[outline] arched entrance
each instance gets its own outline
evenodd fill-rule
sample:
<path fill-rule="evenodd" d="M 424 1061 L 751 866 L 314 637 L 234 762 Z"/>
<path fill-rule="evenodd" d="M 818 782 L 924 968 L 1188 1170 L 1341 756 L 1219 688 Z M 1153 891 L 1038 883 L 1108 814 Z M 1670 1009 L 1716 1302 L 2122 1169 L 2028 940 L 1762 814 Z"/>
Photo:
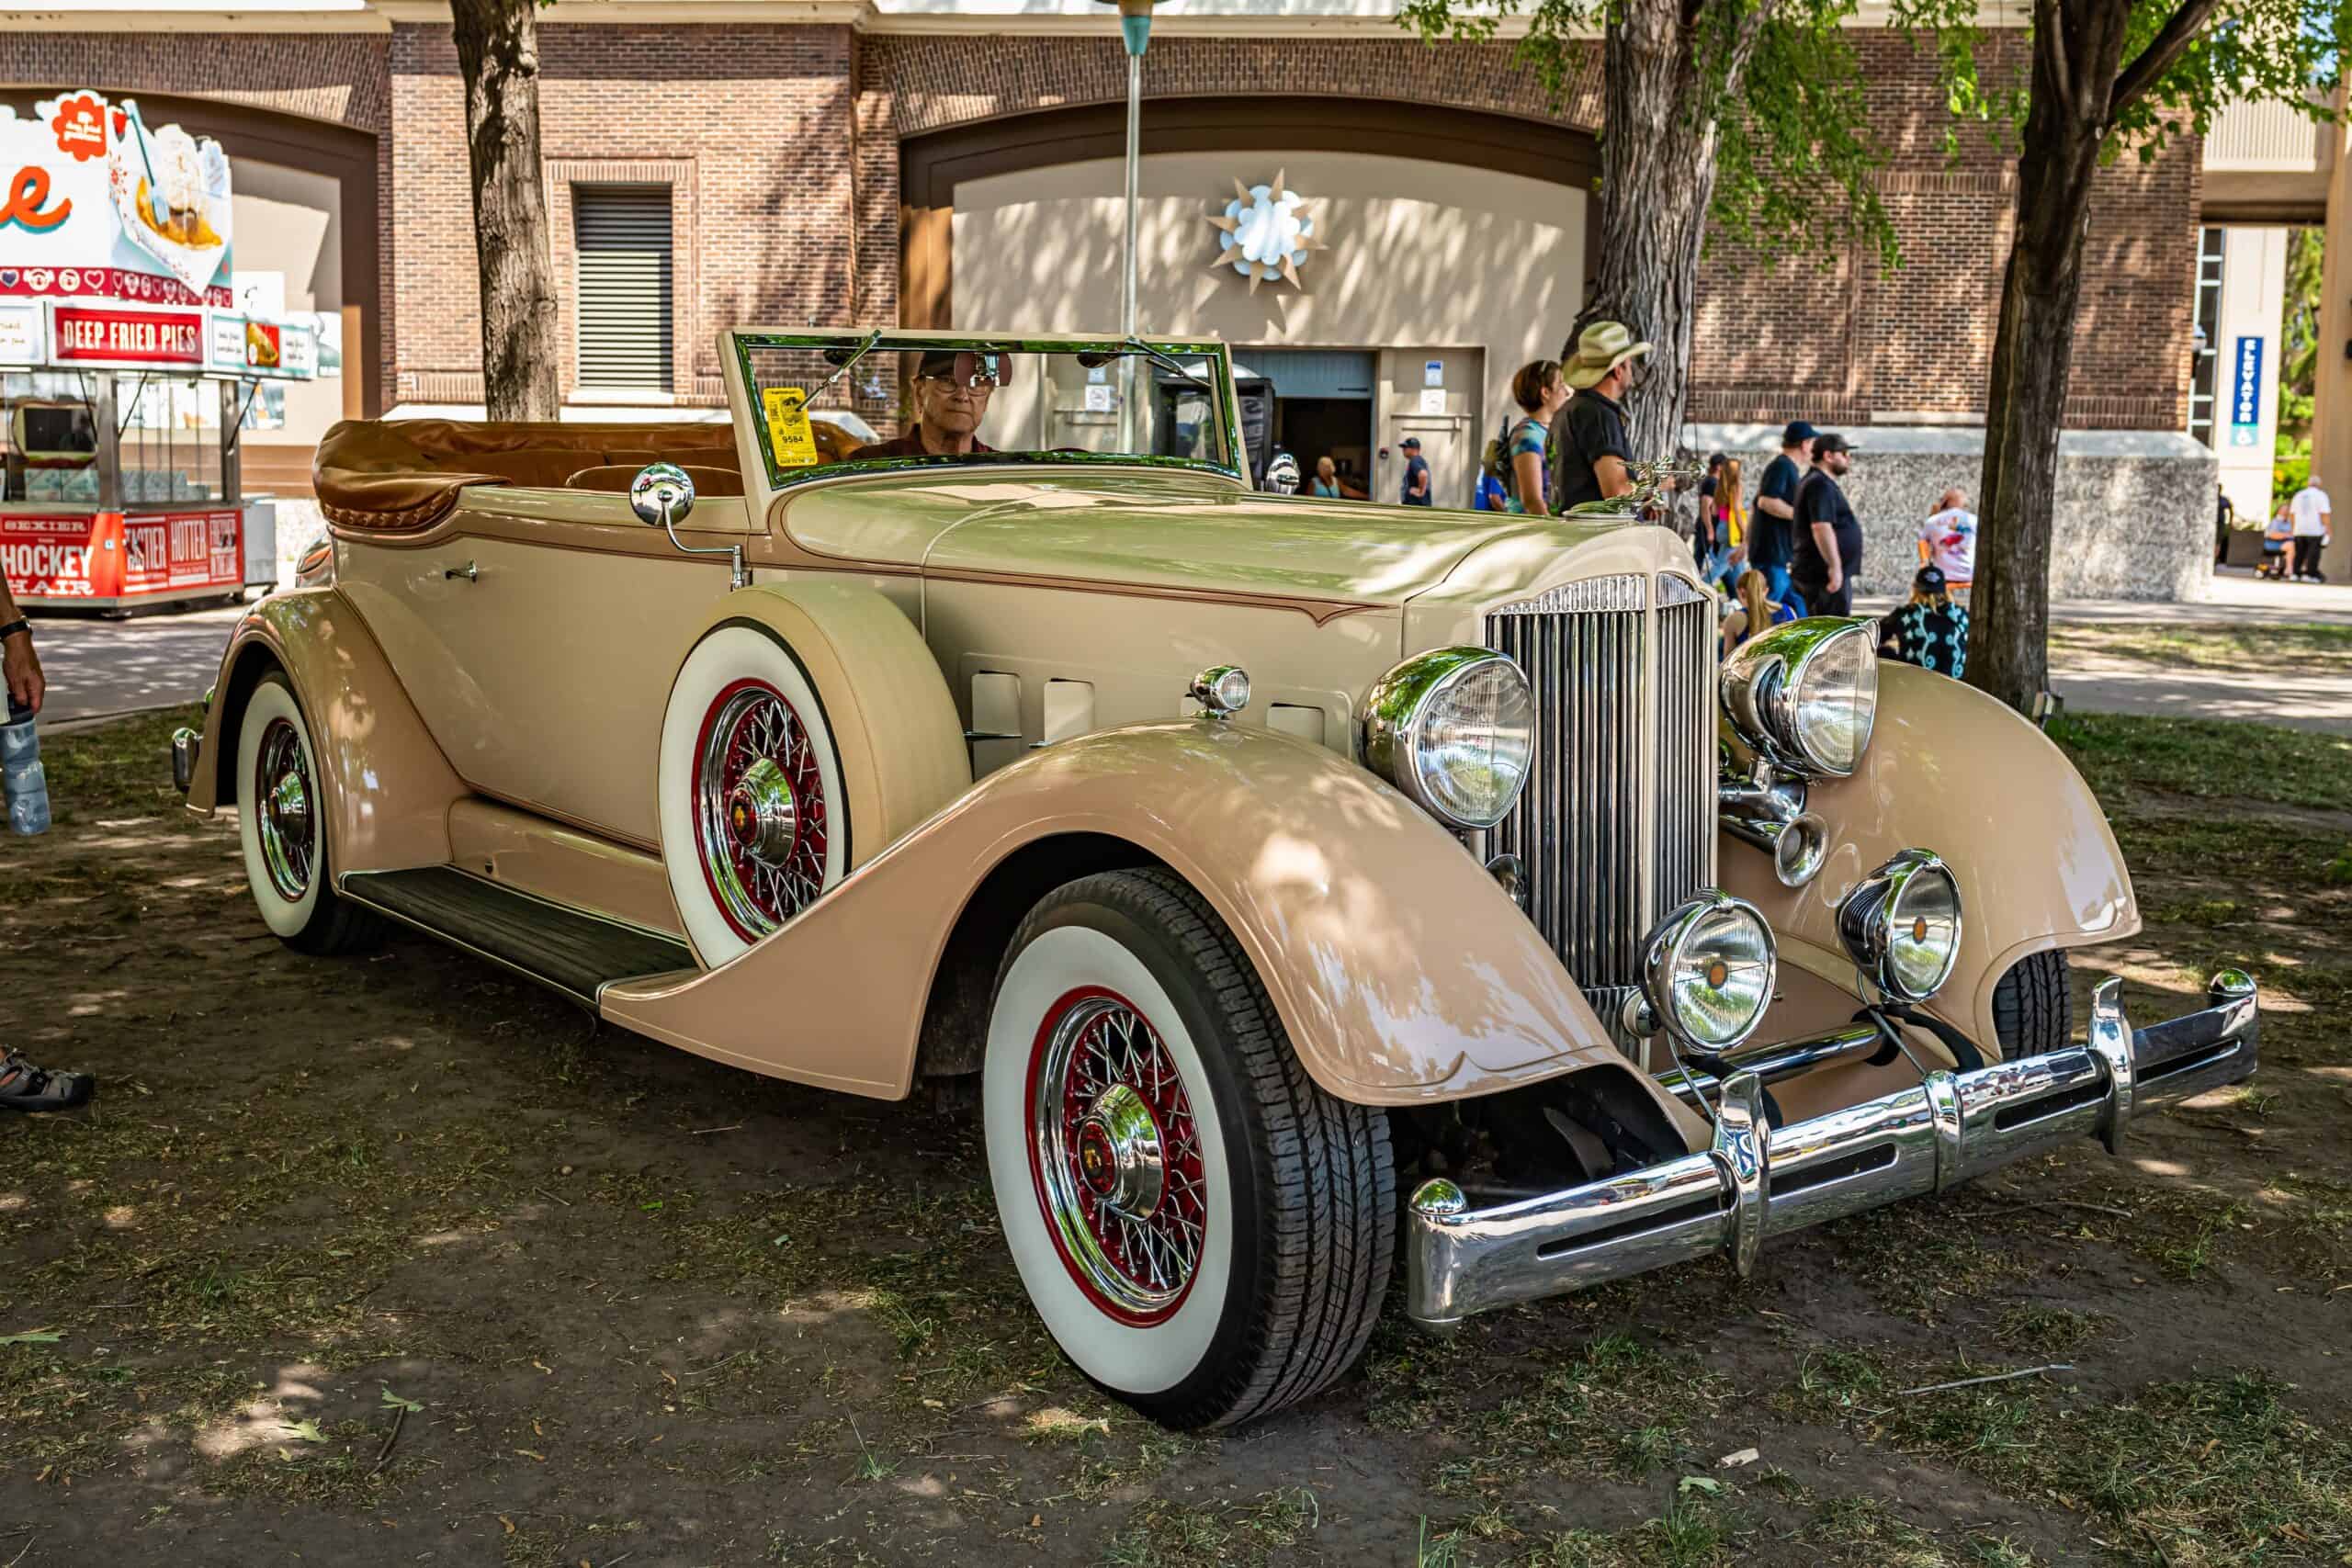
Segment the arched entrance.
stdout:
<path fill-rule="evenodd" d="M 1224 337 L 1270 401 L 1270 433 L 1254 455 L 1261 464 L 1278 444 L 1312 473 L 1317 457 L 1331 457 L 1343 491 L 1396 499 L 1416 452 L 1430 467 L 1439 504 L 1468 504 L 1479 449 L 1508 405 L 1507 384 L 1520 364 L 1556 352 L 1592 268 L 1589 193 L 1599 170 L 1594 139 L 1556 123 L 1385 100 L 1223 98 L 1156 99 L 1146 104 L 1139 255 L 1139 322 L 1147 332 Z M 1122 244 L 1124 107 L 1101 105 L 994 118 L 902 142 L 901 319 L 909 325 L 1043 333 L 1105 333 L 1116 326 Z M 1208 220 L 1243 187 L 1280 179 L 1304 198 L 1324 248 L 1301 262 L 1296 281 L 1251 283 L 1220 262 L 1219 233 Z M 1018 422 L 1029 405 L 1017 399 L 1001 412 Z M 1057 433 L 1041 425 L 1034 438 L 1055 446 Z"/>

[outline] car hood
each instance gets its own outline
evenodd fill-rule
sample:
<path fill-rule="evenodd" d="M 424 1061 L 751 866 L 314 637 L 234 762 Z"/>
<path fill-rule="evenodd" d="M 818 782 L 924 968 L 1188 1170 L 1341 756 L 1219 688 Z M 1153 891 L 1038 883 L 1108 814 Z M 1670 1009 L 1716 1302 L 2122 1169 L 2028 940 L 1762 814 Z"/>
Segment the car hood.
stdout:
<path fill-rule="evenodd" d="M 785 525 L 797 544 L 822 555 L 922 566 L 928 575 L 1058 581 L 1283 598 L 1348 606 L 1398 606 L 1444 580 L 1474 550 L 1516 535 L 1550 531 L 1544 523 L 1521 517 L 1266 495 L 1199 475 L 1178 473 L 942 481 L 936 475 L 831 486 L 791 502 Z"/>

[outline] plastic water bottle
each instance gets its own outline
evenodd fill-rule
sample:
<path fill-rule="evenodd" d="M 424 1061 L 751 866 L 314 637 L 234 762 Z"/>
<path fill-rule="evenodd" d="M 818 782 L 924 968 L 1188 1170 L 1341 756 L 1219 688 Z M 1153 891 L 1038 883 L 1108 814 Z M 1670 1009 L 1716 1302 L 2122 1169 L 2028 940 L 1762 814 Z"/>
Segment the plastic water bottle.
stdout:
<path fill-rule="evenodd" d="M 48 831 L 51 820 L 44 770 L 40 761 L 33 710 L 19 704 L 11 695 L 7 704 L 8 723 L 0 727 L 0 794 L 5 794 L 10 829 L 18 834 L 36 835 Z"/>

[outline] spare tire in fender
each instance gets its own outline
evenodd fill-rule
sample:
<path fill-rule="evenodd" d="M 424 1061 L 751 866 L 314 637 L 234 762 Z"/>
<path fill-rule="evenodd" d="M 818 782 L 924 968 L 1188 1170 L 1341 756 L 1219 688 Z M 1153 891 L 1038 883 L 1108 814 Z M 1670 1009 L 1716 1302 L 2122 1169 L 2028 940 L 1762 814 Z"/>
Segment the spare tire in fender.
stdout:
<path fill-rule="evenodd" d="M 656 793 L 664 870 L 684 931 L 700 962 L 714 968 L 776 932 L 860 864 L 968 786 L 971 776 L 959 718 L 933 658 L 906 615 L 869 586 L 842 582 L 786 581 L 738 591 L 721 599 L 683 654 L 665 709 L 656 765 Z"/>

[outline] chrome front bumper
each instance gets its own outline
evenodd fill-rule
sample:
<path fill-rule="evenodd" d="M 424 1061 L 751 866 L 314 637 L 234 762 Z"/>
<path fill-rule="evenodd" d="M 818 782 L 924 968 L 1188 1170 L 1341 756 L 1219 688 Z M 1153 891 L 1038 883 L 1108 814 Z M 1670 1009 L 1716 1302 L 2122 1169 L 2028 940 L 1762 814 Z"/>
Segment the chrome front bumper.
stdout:
<path fill-rule="evenodd" d="M 1717 1128 L 1711 1150 L 1544 1196 L 1474 1211 L 1458 1186 L 1442 1179 L 1424 1182 L 1407 1206 L 1408 1315 L 1421 1327 L 1444 1330 L 1475 1313 L 1591 1286 L 1723 1250 L 1747 1275 L 1764 1239 L 1905 1198 L 1940 1191 L 2026 1156 L 2096 1133 L 2115 1152 L 2135 1111 L 2243 1079 L 2256 1068 L 2259 1016 L 2253 981 L 2226 969 L 2210 982 L 2206 1009 L 2138 1032 L 2124 1021 L 2117 979 L 2097 987 L 2086 1043 L 1966 1072 L 1932 1071 L 1917 1086 L 1792 1125 L 1768 1127 L 1762 1080 L 1752 1071 L 1734 1073 L 1713 1097 Z"/>

